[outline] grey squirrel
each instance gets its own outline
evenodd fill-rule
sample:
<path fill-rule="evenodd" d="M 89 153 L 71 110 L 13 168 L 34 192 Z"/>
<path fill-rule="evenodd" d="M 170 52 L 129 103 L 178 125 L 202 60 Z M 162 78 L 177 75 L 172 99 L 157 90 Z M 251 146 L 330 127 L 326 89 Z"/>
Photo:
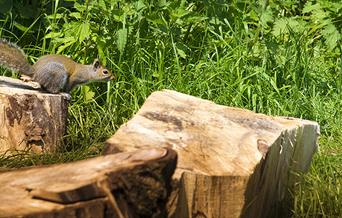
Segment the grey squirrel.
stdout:
<path fill-rule="evenodd" d="M 18 72 L 29 77 L 34 81 L 39 83 L 44 89 L 51 93 L 70 92 L 75 86 L 94 81 L 106 81 L 114 79 L 113 74 L 107 69 L 100 65 L 100 63 L 96 58 L 92 65 L 85 65 L 77 63 L 71 59 L 62 55 L 45 55 L 39 58 L 35 64 L 31 65 L 28 61 L 25 54 L 21 48 L 14 44 L 3 39 L 0 39 L 0 64 L 4 67 Z"/>

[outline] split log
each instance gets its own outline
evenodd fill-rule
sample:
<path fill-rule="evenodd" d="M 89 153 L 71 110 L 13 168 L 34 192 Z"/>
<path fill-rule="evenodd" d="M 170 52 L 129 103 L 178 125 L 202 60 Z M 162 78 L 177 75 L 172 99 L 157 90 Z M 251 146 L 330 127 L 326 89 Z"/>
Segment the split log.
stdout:
<path fill-rule="evenodd" d="M 278 217 L 285 212 L 289 212 L 290 196 L 289 192 L 295 183 L 299 181 L 298 172 L 307 172 L 313 155 L 317 147 L 317 138 L 319 134 L 319 125 L 315 122 L 292 118 L 267 116 L 246 110 L 217 105 L 212 102 L 172 91 L 165 90 L 152 93 L 135 116 L 118 130 L 106 143 L 105 154 L 151 147 L 168 146 L 177 151 L 179 159 L 175 175 L 177 183 L 169 202 L 169 217 L 191 217 L 219 218 L 236 217 Z"/>
<path fill-rule="evenodd" d="M 47 218 L 66 217 L 70 218 L 83 217 L 93 218 L 112 217 L 125 218 L 146 217 L 165 217 L 165 207 L 170 189 L 170 181 L 176 166 L 176 153 L 170 149 L 156 148 L 103 156 L 71 163 L 23 169 L 0 173 L 0 217 L 42 217 Z"/>
<path fill-rule="evenodd" d="M 39 84 L 35 83 L 28 83 L 6 77 L 0 77 L 0 154 L 16 151 L 30 151 L 38 153 L 49 151 L 54 151 L 61 145 L 61 141 L 66 129 L 68 96 L 64 94 L 53 94 L 41 92 Z"/>

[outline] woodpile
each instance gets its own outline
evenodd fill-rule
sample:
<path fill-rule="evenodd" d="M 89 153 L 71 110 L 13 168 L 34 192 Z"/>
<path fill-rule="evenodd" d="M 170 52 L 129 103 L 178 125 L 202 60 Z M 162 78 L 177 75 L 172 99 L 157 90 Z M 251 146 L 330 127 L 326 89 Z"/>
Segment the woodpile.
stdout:
<path fill-rule="evenodd" d="M 218 105 L 212 102 L 172 91 L 165 90 L 153 93 L 134 117 L 120 128 L 107 142 L 105 154 L 151 148 L 167 147 L 176 150 L 178 155 L 178 164 L 174 177 L 176 181 L 173 192 L 168 204 L 168 216 L 176 218 L 198 217 L 213 218 L 242 217 L 276 217 L 285 213 L 289 212 L 290 197 L 289 192 L 300 178 L 297 174 L 308 170 L 312 157 L 317 148 L 317 139 L 319 135 L 319 125 L 315 122 L 300 119 L 281 117 L 273 117 L 255 113 L 250 111 Z"/>
<path fill-rule="evenodd" d="M 103 156 L 77 162 L 9 171 L 0 173 L 0 217 L 130 217 L 210 218 L 249 217 L 254 218 L 288 216 L 291 205 L 290 191 L 301 178 L 300 173 L 307 171 L 316 148 L 319 134 L 319 125 L 315 122 L 293 118 L 268 116 L 245 110 L 218 105 L 212 102 L 169 90 L 153 92 L 134 117 L 126 123 L 107 141 Z M 68 96 L 61 94 L 56 95 L 42 92 L 32 85 L 15 80 L 0 78 L 0 153 L 22 150 L 28 150 L 36 152 L 55 151 L 60 145 L 66 126 Z"/>
<path fill-rule="evenodd" d="M 149 149 L 103 156 L 77 162 L 9 171 L 0 173 L 0 217 L 32 217 L 37 218 L 41 217 L 48 218 L 64 217 L 71 218 L 91 218 L 114 217 L 120 218 L 127 217 L 131 218 L 144 217 L 166 217 L 165 205 L 170 191 L 170 180 L 176 165 L 176 153 L 170 149 L 154 148 Z"/>

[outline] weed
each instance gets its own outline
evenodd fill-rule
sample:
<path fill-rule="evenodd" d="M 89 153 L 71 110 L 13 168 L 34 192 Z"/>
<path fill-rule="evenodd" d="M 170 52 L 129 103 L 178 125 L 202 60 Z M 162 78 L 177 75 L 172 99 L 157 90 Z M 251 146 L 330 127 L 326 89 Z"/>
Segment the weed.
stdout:
<path fill-rule="evenodd" d="M 117 81 L 106 84 L 95 84 L 78 88 L 72 92 L 73 100 L 69 110 L 69 125 L 65 150 L 55 154 L 29 156 L 25 154 L 17 156 L 0 158 L 0 165 L 4 167 L 13 167 L 71 161 L 85 158 L 95 155 L 101 151 L 103 141 L 115 132 L 118 127 L 132 117 L 152 91 L 165 88 L 172 89 L 213 101 L 220 104 L 245 108 L 266 114 L 298 117 L 317 121 L 321 126 L 321 150 L 315 157 L 310 171 L 303 182 L 297 185 L 294 197 L 294 216 L 303 217 L 337 217 L 342 215 L 341 194 L 341 136 L 340 131 L 342 119 L 342 73 L 341 50 L 342 4 L 335 1 L 324 0 L 316 1 L 233 1 L 229 3 L 222 1 L 150 1 L 140 0 L 135 2 L 102 0 L 90 1 L 56 1 L 42 1 L 37 14 L 32 12 L 31 16 L 23 16 L 19 6 L 14 4 L 10 7 L 1 7 L 0 22 L 0 35 L 22 45 L 32 61 L 38 56 L 48 53 L 60 53 L 68 55 L 83 63 L 89 63 L 97 56 L 117 74 Z M 11 75 L 7 70 L 4 74 Z"/>

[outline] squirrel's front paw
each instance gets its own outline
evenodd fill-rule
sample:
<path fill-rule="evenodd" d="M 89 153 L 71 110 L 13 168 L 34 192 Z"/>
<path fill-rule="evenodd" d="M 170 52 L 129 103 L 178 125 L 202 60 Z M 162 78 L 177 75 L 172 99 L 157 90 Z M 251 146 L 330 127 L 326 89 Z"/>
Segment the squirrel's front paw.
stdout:
<path fill-rule="evenodd" d="M 25 84 L 26 85 L 27 85 L 33 88 L 34 89 L 41 89 L 42 87 L 39 83 L 34 81 L 34 80 L 31 79 L 33 78 L 26 76 L 21 76 L 20 78 Z"/>
<path fill-rule="evenodd" d="M 29 82 L 33 81 L 32 78 L 26 75 L 22 75 L 21 74 L 20 79 L 25 82 Z"/>
<path fill-rule="evenodd" d="M 29 83 L 33 88 L 37 89 L 41 89 L 42 88 L 40 84 L 38 82 L 30 81 Z"/>

